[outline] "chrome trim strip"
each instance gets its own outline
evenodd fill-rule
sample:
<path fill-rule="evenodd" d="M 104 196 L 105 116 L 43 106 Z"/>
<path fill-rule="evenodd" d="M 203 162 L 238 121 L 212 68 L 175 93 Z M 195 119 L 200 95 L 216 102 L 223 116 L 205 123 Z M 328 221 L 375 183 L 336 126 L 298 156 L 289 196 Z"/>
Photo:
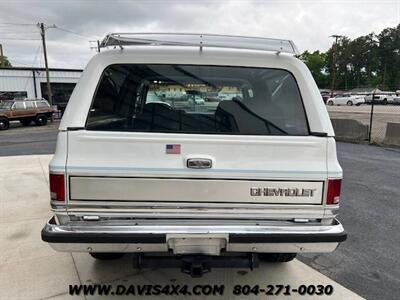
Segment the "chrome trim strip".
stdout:
<path fill-rule="evenodd" d="M 195 169 L 169 168 L 148 168 L 126 167 L 116 167 L 118 166 L 109 167 L 101 166 L 103 167 L 89 166 L 77 166 L 67 165 L 67 171 L 72 171 L 103 170 L 107 171 L 111 170 L 120 171 L 126 171 L 149 172 L 174 172 L 181 173 L 184 175 L 189 172 L 194 173 L 199 171 Z M 309 171 L 305 170 L 301 171 L 295 170 L 268 170 L 246 169 L 207 169 L 207 172 L 218 173 L 222 172 L 227 173 L 251 173 L 274 174 L 314 174 L 321 175 L 321 177 L 325 178 L 327 174 L 326 170 L 316 171 Z M 80 174 L 72 174 L 78 176 Z"/>

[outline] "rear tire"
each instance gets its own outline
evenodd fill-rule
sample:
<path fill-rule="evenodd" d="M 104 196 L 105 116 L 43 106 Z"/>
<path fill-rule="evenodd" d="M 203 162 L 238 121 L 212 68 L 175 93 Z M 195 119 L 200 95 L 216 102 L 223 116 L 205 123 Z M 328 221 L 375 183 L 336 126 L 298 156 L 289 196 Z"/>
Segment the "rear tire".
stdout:
<path fill-rule="evenodd" d="M 259 258 L 261 261 L 268 262 L 272 262 L 276 263 L 287 262 L 291 261 L 295 258 L 297 254 L 295 253 L 261 253 L 259 254 Z"/>
<path fill-rule="evenodd" d="M 9 129 L 9 120 L 6 118 L 0 118 L 0 130 L 5 130 Z"/>
<path fill-rule="evenodd" d="M 387 105 L 388 103 L 387 99 L 385 99 L 387 98 L 383 99 L 382 103 L 383 105 Z"/>
<path fill-rule="evenodd" d="M 97 253 L 91 252 L 90 255 L 94 258 L 100 260 L 113 260 L 122 258 L 124 255 L 124 253 Z"/>
<path fill-rule="evenodd" d="M 35 124 L 38 126 L 43 126 L 47 124 L 47 117 L 44 115 L 38 115 L 35 120 Z"/>
<path fill-rule="evenodd" d="M 330 106 L 334 106 L 332 105 L 334 104 L 332 100 L 331 100 L 326 103 Z"/>
<path fill-rule="evenodd" d="M 348 102 L 347 100 L 347 106 L 352 106 L 353 104 L 353 102 L 349 100 Z"/>

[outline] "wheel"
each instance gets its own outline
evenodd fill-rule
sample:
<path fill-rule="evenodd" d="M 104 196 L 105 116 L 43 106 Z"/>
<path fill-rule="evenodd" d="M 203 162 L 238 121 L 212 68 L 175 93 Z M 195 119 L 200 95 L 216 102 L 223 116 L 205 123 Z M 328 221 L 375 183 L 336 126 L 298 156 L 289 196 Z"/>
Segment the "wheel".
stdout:
<path fill-rule="evenodd" d="M 383 99 L 382 103 L 383 105 L 387 105 L 388 103 L 387 99 L 385 99 L 387 98 Z"/>
<path fill-rule="evenodd" d="M 91 252 L 90 255 L 94 258 L 100 260 L 113 260 L 121 258 L 124 256 L 124 253 L 95 253 Z"/>
<path fill-rule="evenodd" d="M 29 119 L 22 119 L 24 120 L 20 120 L 20 123 L 24 126 L 29 126 L 31 124 L 31 120 Z"/>
<path fill-rule="evenodd" d="M 353 104 L 353 102 L 349 100 L 349 102 L 348 100 L 346 104 L 348 105 L 346 106 L 352 106 Z"/>
<path fill-rule="evenodd" d="M 329 100 L 327 104 L 330 106 L 332 106 L 334 104 L 332 100 L 330 100 L 330 102 Z"/>
<path fill-rule="evenodd" d="M 297 254 L 295 253 L 261 253 L 259 254 L 259 258 L 261 261 L 270 262 L 277 262 L 275 263 L 283 262 L 287 262 L 291 261 L 295 258 Z"/>
<path fill-rule="evenodd" d="M 0 118 L 0 130 L 5 130 L 9 129 L 9 122 L 7 118 Z"/>
<path fill-rule="evenodd" d="M 35 124 L 38 126 L 43 126 L 47 124 L 47 117 L 44 115 L 39 115 L 36 117 Z"/>

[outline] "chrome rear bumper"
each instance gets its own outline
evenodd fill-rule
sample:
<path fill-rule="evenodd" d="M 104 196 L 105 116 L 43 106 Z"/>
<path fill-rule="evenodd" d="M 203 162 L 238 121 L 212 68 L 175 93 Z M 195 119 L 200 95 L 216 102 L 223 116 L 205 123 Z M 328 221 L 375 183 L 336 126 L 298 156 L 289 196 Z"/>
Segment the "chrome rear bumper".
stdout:
<path fill-rule="evenodd" d="M 332 225 L 323 225 L 316 223 L 304 224 L 284 222 L 280 225 L 264 223 L 249 223 L 233 225 L 230 223 L 226 225 L 220 222 L 216 224 L 191 224 L 187 222 L 177 223 L 169 223 L 164 221 L 159 223 L 154 219 L 151 223 L 147 222 L 116 223 L 109 221 L 91 221 L 70 223 L 65 225 L 58 225 L 54 216 L 48 222 L 42 230 L 42 240 L 49 243 L 56 251 L 79 252 L 168 252 L 177 241 L 190 240 L 196 245 L 204 244 L 204 240 L 224 240 L 221 247 L 228 252 L 258 252 L 263 253 L 274 252 L 293 253 L 308 252 L 329 252 L 334 251 L 340 242 L 346 240 L 347 235 L 342 226 L 336 219 Z M 195 251 L 196 247 L 189 248 L 186 241 L 187 248 Z M 195 242 L 201 240 L 202 244 Z"/>

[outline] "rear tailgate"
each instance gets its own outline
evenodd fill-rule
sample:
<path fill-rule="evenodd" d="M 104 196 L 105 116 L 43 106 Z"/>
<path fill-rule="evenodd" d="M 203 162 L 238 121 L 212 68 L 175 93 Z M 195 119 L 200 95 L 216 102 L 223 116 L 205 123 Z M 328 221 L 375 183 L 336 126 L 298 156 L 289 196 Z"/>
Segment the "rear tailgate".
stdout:
<path fill-rule="evenodd" d="M 203 208 L 196 213 L 207 215 L 207 209 L 215 208 L 218 203 L 228 209 L 240 204 L 250 209 L 253 205 L 263 205 L 264 211 L 268 215 L 268 207 L 282 206 L 288 209 L 298 207 L 307 211 L 308 206 L 313 217 L 323 216 L 324 183 L 327 177 L 326 154 L 326 139 L 312 136 L 245 136 L 170 134 L 94 131 L 77 130 L 68 132 L 68 152 L 67 167 L 69 208 L 74 208 L 88 206 L 129 208 L 144 207 L 144 202 L 149 207 L 174 207 L 175 213 L 185 205 Z M 212 161 L 212 167 L 207 169 L 191 169 L 186 166 L 189 158 L 204 158 Z M 179 154 L 167 154 L 166 147 L 171 144 L 180 146 Z"/>

